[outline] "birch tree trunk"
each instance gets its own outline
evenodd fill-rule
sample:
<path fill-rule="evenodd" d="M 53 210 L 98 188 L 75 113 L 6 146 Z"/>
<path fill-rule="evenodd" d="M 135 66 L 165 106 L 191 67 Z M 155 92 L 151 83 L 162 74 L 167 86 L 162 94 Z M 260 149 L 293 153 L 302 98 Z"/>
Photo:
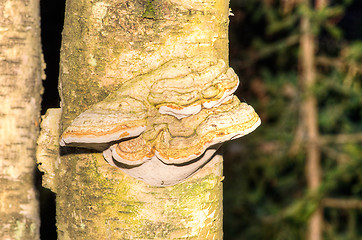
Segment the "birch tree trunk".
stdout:
<path fill-rule="evenodd" d="M 95 103 L 100 101 L 126 81 L 138 75 L 146 73 L 175 58 L 186 58 L 202 53 L 216 54 L 218 58 L 228 63 L 228 18 L 229 8 L 227 0 L 183 1 L 121 1 L 107 0 L 100 2 L 93 2 L 85 0 L 67 0 L 61 53 L 60 74 L 60 87 L 62 103 L 61 131 L 65 129 L 75 117 Z M 80 149 L 76 154 L 64 153 L 56 163 L 44 162 L 45 184 L 56 193 L 58 238 L 63 239 L 222 239 L 222 157 L 218 154 L 200 171 L 183 183 L 168 187 L 154 187 L 126 175 L 120 170 L 109 165 L 104 160 L 102 154 Z M 57 116 L 53 115 L 43 124 L 56 125 Z"/>
<path fill-rule="evenodd" d="M 40 121 L 41 83 L 42 68 L 41 63 L 41 56 L 39 6 L 39 0 L 20 1 L 8 0 L 0 0 L 0 7 L 0 125 L 0 229 L 0 239 L 39 239 L 39 229 L 40 223 L 34 181 L 36 140 L 38 133 L 38 126 Z"/>

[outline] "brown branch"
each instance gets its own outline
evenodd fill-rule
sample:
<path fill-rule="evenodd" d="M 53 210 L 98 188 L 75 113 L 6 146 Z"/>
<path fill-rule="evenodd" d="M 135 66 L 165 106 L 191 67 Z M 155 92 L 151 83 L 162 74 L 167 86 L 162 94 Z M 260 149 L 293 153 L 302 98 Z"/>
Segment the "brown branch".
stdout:
<path fill-rule="evenodd" d="M 333 154 L 328 154 L 334 158 L 338 157 L 339 156 L 335 150 L 335 149 L 328 148 L 326 145 L 332 144 L 336 144 L 357 143 L 362 142 L 362 133 L 357 133 L 353 134 L 339 134 L 323 135 L 319 136 L 318 141 L 319 142 L 315 142 L 312 144 L 317 144 L 323 149 L 327 150 L 327 153 L 333 150 Z M 305 139 L 304 130 L 305 129 L 302 124 L 299 124 L 296 129 L 294 134 L 294 138 L 289 149 L 288 154 L 291 157 L 295 156 L 301 151 L 303 147 L 307 147 L 307 145 L 309 141 Z M 342 159 L 346 159 L 346 155 L 343 155 Z"/>
<path fill-rule="evenodd" d="M 290 157 L 294 157 L 295 156 L 300 152 L 304 145 L 304 126 L 302 125 L 302 121 L 299 121 L 299 122 L 295 131 L 292 143 L 289 149 L 288 154 Z"/>
<path fill-rule="evenodd" d="M 323 145 L 324 144 L 336 143 L 341 144 L 355 142 L 362 142 L 362 133 L 356 133 L 354 134 L 343 134 L 329 135 L 325 135 L 321 136 L 319 140 L 320 140 L 319 143 Z"/>
<path fill-rule="evenodd" d="M 358 75 L 362 74 L 362 65 L 358 64 L 354 62 L 343 61 L 343 57 L 342 60 L 335 58 L 330 58 L 325 56 L 321 56 L 316 59 L 316 63 L 319 65 L 325 65 L 323 66 L 333 67 L 345 72 L 346 72 L 346 75 L 344 80 L 344 84 L 347 86 L 351 86 L 352 82 L 356 75 Z"/>
<path fill-rule="evenodd" d="M 338 58 L 333 58 L 326 56 L 319 56 L 317 57 L 316 58 L 316 64 L 330 67 L 341 68 L 345 68 L 346 66 L 346 64 Z"/>
<path fill-rule="evenodd" d="M 335 159 L 338 164 L 345 164 L 349 162 L 350 161 L 350 157 L 349 155 L 339 151 L 332 147 L 330 147 L 325 145 L 321 147 L 321 149 L 325 155 L 326 154 L 329 158 L 334 159 Z"/>
<path fill-rule="evenodd" d="M 348 62 L 344 61 L 339 58 L 334 58 L 326 56 L 319 56 L 317 57 L 316 58 L 316 64 L 330 67 L 334 67 L 340 69 L 344 69 L 350 67 Z M 356 69 L 357 73 L 362 73 L 362 65 L 358 65 L 354 66 Z"/>
<path fill-rule="evenodd" d="M 356 199 L 340 199 L 330 198 L 326 198 L 322 200 L 322 206 L 325 207 L 333 208 L 348 209 L 362 209 L 362 200 Z"/>

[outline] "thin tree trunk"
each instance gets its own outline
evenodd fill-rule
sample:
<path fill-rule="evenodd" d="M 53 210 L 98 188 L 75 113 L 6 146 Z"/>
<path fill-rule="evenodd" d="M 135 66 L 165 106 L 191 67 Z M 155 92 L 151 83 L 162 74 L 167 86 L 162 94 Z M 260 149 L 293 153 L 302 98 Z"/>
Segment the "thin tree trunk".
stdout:
<path fill-rule="evenodd" d="M 60 77 L 61 82 L 62 116 L 61 121 L 63 131 L 76 116 L 93 104 L 100 101 L 126 81 L 138 75 L 146 73 L 175 58 L 188 58 L 201 53 L 216 54 L 218 58 L 228 63 L 228 0 L 186 1 L 115 1 L 91 2 L 84 0 L 67 0 L 61 54 Z M 195 175 L 184 182 L 171 187 L 153 187 L 129 176 L 105 162 L 101 153 L 91 153 L 83 149 L 75 154 L 65 153 L 57 164 L 53 181 L 50 185 L 57 195 L 57 223 L 59 239 L 222 239 L 222 157 L 218 155 Z"/>
<path fill-rule="evenodd" d="M 301 59 L 300 57 L 301 75 L 300 80 L 304 93 L 304 97 L 302 103 L 302 117 L 303 125 L 306 131 L 307 138 L 306 143 L 306 174 L 308 185 L 310 191 L 316 191 L 319 187 L 321 183 L 320 149 L 319 144 L 318 115 L 317 102 L 316 98 L 312 92 L 312 89 L 316 81 L 316 74 L 317 72 L 315 64 L 315 38 L 311 31 L 311 23 L 308 16 L 303 16 L 301 20 L 301 29 L 302 33 L 301 40 Z M 307 235 L 306 239 L 311 240 L 318 240 L 322 239 L 323 217 L 322 212 L 322 208 L 319 206 L 309 219 Z M 304 4 L 308 4 L 308 0 Z M 320 6 L 325 5 L 321 3 Z"/>
<path fill-rule="evenodd" d="M 21 1 L 7 0 L 0 0 L 0 127 L 0 239 L 39 239 L 39 229 L 40 225 L 36 192 L 34 182 L 36 140 L 38 133 L 38 126 L 40 121 L 41 83 L 42 68 L 41 59 L 39 4 L 38 0 Z"/>

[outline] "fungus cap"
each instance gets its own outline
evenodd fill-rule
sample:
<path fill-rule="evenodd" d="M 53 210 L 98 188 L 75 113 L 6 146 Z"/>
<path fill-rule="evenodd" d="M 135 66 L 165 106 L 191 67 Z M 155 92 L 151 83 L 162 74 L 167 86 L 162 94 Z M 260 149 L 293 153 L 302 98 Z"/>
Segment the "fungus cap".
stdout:
<path fill-rule="evenodd" d="M 61 146 L 76 146 L 96 149 L 102 151 L 107 162 L 119 168 L 133 176 L 155 185 L 169 185 L 174 184 L 190 176 L 207 162 L 223 142 L 243 136 L 255 130 L 260 124 L 260 119 L 252 107 L 245 103 L 241 103 L 237 97 L 233 95 L 239 83 L 239 79 L 233 70 L 225 65 L 225 61 L 206 55 L 195 56 L 195 57 L 172 60 L 152 71 L 125 82 L 119 89 L 75 118 L 69 127 L 63 132 L 60 143 Z"/>

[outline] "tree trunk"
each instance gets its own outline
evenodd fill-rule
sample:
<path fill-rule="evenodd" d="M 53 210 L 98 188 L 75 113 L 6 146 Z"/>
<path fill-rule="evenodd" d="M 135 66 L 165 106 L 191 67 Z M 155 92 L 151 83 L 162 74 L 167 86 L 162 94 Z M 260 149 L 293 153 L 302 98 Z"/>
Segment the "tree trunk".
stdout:
<path fill-rule="evenodd" d="M 34 180 L 35 164 L 35 153 L 36 141 L 40 119 L 42 60 L 40 38 L 39 0 L 33 0 L 25 1 L 3 0 L 0 3 L 0 101 L 1 105 L 0 112 L 0 167 L 1 171 L 0 180 L 0 239 L 39 239 L 39 229 L 40 225 Z"/>
<path fill-rule="evenodd" d="M 186 1 L 114 1 L 92 2 L 84 0 L 67 0 L 61 53 L 60 74 L 60 82 L 62 113 L 61 122 L 63 131 L 74 118 L 93 104 L 102 100 L 126 81 L 138 75 L 144 74 L 175 58 L 189 58 L 202 53 L 213 54 L 228 63 L 228 0 Z M 46 170 L 49 177 L 53 168 L 55 172 L 54 178 L 48 177 L 48 184 L 56 194 L 58 239 L 222 239 L 222 157 L 218 154 L 194 176 L 179 184 L 167 187 L 154 187 L 133 178 L 106 163 L 101 154 L 78 148 L 78 153 L 70 152 L 64 153 L 56 164 Z"/>
<path fill-rule="evenodd" d="M 303 91 L 304 97 L 301 105 L 302 111 L 301 113 L 302 117 L 302 125 L 304 126 L 306 134 L 306 175 L 309 191 L 317 191 L 321 184 L 320 150 L 319 143 L 318 112 L 316 96 L 313 94 L 312 89 L 315 85 L 317 72 L 315 61 L 316 46 L 315 45 L 315 37 L 312 32 L 311 25 L 311 19 L 307 16 L 303 16 L 301 20 L 301 31 L 302 33 L 300 42 L 301 46 L 301 55 L 300 59 L 301 73 L 300 81 Z M 309 219 L 306 239 L 311 240 L 318 240 L 322 239 L 323 220 L 322 207 L 318 206 L 316 210 Z M 316 1 L 316 5 L 319 7 L 325 7 L 325 1 Z M 309 6 L 309 1 L 305 0 L 305 4 Z"/>

